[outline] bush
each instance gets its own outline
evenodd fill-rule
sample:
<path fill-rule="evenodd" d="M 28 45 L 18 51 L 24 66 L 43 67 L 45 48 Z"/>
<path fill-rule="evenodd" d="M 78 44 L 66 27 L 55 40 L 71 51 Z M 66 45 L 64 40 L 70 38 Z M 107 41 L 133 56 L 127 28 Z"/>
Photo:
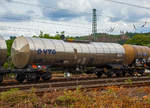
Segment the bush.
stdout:
<path fill-rule="evenodd" d="M 12 62 L 11 61 L 9 62 L 5 62 L 3 66 L 5 70 L 6 69 L 14 69 L 14 66 Z"/>

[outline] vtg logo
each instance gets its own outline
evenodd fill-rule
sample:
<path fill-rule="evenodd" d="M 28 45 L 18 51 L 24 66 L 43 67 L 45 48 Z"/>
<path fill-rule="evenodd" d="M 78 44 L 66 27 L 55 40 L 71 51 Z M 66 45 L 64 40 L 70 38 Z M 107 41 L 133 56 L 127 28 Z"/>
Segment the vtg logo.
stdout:
<path fill-rule="evenodd" d="M 51 54 L 55 55 L 56 54 L 56 50 L 54 49 L 39 49 L 36 51 L 38 52 L 36 53 L 41 55 L 43 52 L 46 56 L 47 54 Z"/>

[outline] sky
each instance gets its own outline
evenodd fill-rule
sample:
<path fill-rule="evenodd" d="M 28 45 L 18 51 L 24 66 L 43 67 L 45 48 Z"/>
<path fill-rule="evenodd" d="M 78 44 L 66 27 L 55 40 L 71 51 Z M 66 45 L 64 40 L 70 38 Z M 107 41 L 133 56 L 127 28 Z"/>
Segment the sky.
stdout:
<path fill-rule="evenodd" d="M 113 0 L 115 1 L 124 2 L 126 3 L 141 6 L 138 8 L 133 6 L 129 6 L 111 2 L 111 0 L 0 0 L 0 34 L 6 38 L 10 36 L 18 36 L 23 35 L 29 37 L 35 35 L 39 35 L 40 31 L 54 35 L 63 31 L 65 31 L 65 35 L 74 36 L 79 36 L 88 35 L 92 33 L 92 9 L 95 7 L 97 15 L 97 33 L 103 33 L 118 34 L 126 32 L 150 32 L 150 0 Z"/>

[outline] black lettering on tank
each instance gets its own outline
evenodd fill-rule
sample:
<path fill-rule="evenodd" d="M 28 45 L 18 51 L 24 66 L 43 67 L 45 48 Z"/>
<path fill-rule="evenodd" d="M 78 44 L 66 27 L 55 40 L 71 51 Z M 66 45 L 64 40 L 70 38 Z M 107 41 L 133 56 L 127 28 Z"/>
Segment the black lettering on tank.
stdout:
<path fill-rule="evenodd" d="M 40 49 L 38 49 L 37 52 L 37 54 L 42 54 L 42 50 Z"/>
<path fill-rule="evenodd" d="M 50 49 L 48 49 L 48 54 L 51 54 L 52 50 Z"/>
<path fill-rule="evenodd" d="M 37 52 L 37 54 L 41 55 L 43 52 L 46 56 L 47 54 L 51 54 L 55 55 L 56 54 L 56 50 L 54 49 L 38 49 Z"/>
<path fill-rule="evenodd" d="M 54 48 L 52 51 L 53 56 L 54 55 L 56 54 L 56 50 Z"/>
<path fill-rule="evenodd" d="M 47 49 L 43 49 L 43 53 L 46 55 L 48 51 Z"/>

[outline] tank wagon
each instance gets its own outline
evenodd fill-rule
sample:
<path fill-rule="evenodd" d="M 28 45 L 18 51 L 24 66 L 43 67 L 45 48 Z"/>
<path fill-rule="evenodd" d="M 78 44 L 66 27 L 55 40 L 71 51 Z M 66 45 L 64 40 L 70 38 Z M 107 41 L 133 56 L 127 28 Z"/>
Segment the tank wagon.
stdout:
<path fill-rule="evenodd" d="M 91 72 L 96 70 L 97 67 L 97 71 L 95 72 L 99 77 L 103 73 L 98 71 L 103 71 L 102 67 L 107 64 L 122 64 L 124 60 L 125 55 L 125 51 L 123 47 L 123 46 L 120 45 L 115 43 L 89 42 L 84 43 L 70 42 L 65 41 L 61 40 L 46 39 L 36 38 L 19 37 L 13 42 L 11 53 L 12 61 L 15 67 L 19 69 L 31 67 L 33 64 L 38 67 L 42 67 L 46 65 L 50 67 L 61 67 L 64 69 L 68 69 L 68 71 L 72 71 L 77 69 L 83 69 L 88 72 Z M 50 73 L 46 71 L 44 76 L 49 76 L 50 78 Z M 92 67 L 92 70 L 88 70 L 84 67 Z M 111 75 L 108 71 L 107 74 L 110 78 Z M 42 74 L 38 72 L 37 72 L 36 74 Z M 34 77 L 38 76 L 37 75 L 36 76 L 34 72 Z"/>
<path fill-rule="evenodd" d="M 28 65 L 33 64 L 46 64 L 52 66 L 72 67 L 77 65 L 90 66 L 101 66 L 101 65 L 113 63 L 120 64 L 123 62 L 125 54 L 124 48 L 121 45 L 113 43 L 102 43 L 98 42 L 82 43 L 66 42 L 62 40 L 43 39 L 39 38 L 34 38 L 18 37 L 14 42 L 12 46 L 11 55 L 13 63 L 17 68 L 24 68 Z"/>
<path fill-rule="evenodd" d="M 7 48 L 5 40 L 4 41 L 3 37 L 0 36 L 0 66 L 2 66 L 6 60 L 7 56 Z"/>
<path fill-rule="evenodd" d="M 4 41 L 3 37 L 0 36 L 0 69 L 1 71 L 3 67 L 2 66 L 6 60 L 7 58 L 7 48 L 5 40 Z M 3 79 L 3 75 L 0 75 L 0 81 L 1 83 Z"/>
<path fill-rule="evenodd" d="M 145 46 L 133 45 L 123 45 L 123 46 L 125 50 L 125 56 L 124 63 L 126 70 L 131 75 L 133 75 L 134 71 L 135 72 L 142 74 L 144 73 L 145 69 L 145 68 L 149 68 L 150 64 L 149 66 L 150 62 L 150 48 Z"/>
<path fill-rule="evenodd" d="M 92 42 L 84 41 L 85 42 L 73 41 L 72 42 L 61 40 L 47 39 L 37 38 L 21 37 L 17 37 L 14 41 L 11 50 L 11 55 L 12 61 L 15 67 L 15 69 L 7 70 L 5 70 L 5 74 L 8 73 L 15 73 L 16 75 L 16 80 L 20 82 L 23 82 L 24 80 L 31 81 L 38 81 L 41 77 L 45 82 L 45 80 L 49 80 L 51 77 L 51 73 L 53 70 L 60 69 L 68 72 L 76 72 L 83 71 L 87 73 L 94 73 L 99 77 L 101 77 L 103 73 L 104 74 L 111 78 L 113 74 L 114 74 L 119 77 L 121 76 L 125 76 L 126 73 L 132 75 L 136 72 L 142 74 L 144 73 L 145 68 L 149 68 L 150 60 L 150 48 L 145 46 L 131 45 L 122 45 L 115 43 Z M 3 63 L 6 59 L 6 46 L 0 45 L 4 47 L 0 47 L 0 59 L 2 56 L 3 60 L 2 58 L 0 62 L 2 65 Z M 0 74 L 1 79 L 2 79 L 4 74 L 3 75 L 1 71 Z"/>
<path fill-rule="evenodd" d="M 147 66 L 149 62 L 150 54 L 150 48 L 144 46 L 130 45 L 122 45 L 114 43 L 92 42 L 72 42 L 60 40 L 48 39 L 35 38 L 23 37 L 19 37 L 17 38 L 16 38 L 12 46 L 11 53 L 12 62 L 17 69 L 24 70 L 30 70 L 30 72 L 28 75 L 26 71 L 23 73 L 17 74 L 17 80 L 21 82 L 26 78 L 29 80 L 38 80 L 41 76 L 43 80 L 47 80 L 51 78 L 51 74 L 50 70 L 54 67 L 57 67 L 54 69 L 61 67 L 63 70 L 71 72 L 75 71 L 79 71 L 83 70 L 87 73 L 95 73 L 99 78 L 103 74 L 107 75 L 108 77 L 112 77 L 113 74 L 116 74 L 116 76 L 125 76 L 126 73 L 129 73 L 131 76 L 135 72 L 142 74 L 144 73 L 145 66 Z"/>

